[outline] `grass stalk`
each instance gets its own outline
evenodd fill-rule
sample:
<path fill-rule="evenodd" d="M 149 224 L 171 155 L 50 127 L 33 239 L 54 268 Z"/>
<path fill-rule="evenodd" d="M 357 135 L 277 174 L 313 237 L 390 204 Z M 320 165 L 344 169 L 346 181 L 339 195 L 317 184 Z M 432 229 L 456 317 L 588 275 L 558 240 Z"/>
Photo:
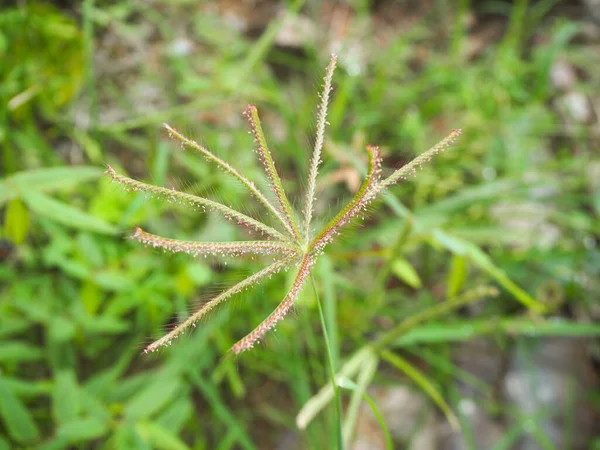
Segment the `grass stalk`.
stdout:
<path fill-rule="evenodd" d="M 333 390 L 335 399 L 336 414 L 338 442 L 338 449 L 343 450 L 344 448 L 343 430 L 342 409 L 341 394 L 336 382 L 335 376 L 336 372 L 335 371 L 332 353 L 323 310 L 317 286 L 313 275 L 311 275 L 311 280 L 316 300 L 318 307 L 321 325 L 323 332 L 330 375 Z"/>

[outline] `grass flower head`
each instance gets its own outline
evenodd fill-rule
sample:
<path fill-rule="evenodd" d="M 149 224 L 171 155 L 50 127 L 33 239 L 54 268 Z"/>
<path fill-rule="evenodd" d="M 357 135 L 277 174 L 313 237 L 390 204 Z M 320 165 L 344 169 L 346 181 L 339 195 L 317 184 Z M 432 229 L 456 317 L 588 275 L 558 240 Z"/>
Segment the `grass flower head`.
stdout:
<path fill-rule="evenodd" d="M 444 140 L 385 178 L 381 178 L 381 158 L 378 148 L 374 146 L 366 146 L 369 164 L 367 174 L 356 194 L 319 232 L 312 230 L 316 185 L 327 122 L 327 111 L 337 59 L 333 55 L 326 71 L 317 116 L 317 126 L 315 144 L 309 166 L 307 189 L 301 221 L 296 220 L 296 215 L 287 197 L 263 132 L 257 109 L 254 105 L 248 106 L 244 114 L 249 122 L 256 146 L 256 152 L 266 172 L 269 187 L 276 201 L 270 201 L 256 185 L 232 166 L 198 143 L 187 138 L 169 126 L 164 125 L 171 137 L 179 141 L 182 146 L 196 151 L 242 183 L 253 197 L 266 208 L 278 224 L 276 228 L 216 201 L 171 189 L 151 185 L 117 174 L 109 165 L 107 172 L 113 180 L 131 191 L 139 191 L 198 208 L 204 211 L 211 210 L 219 212 L 228 219 L 257 232 L 262 239 L 236 242 L 204 242 L 182 241 L 154 235 L 137 228 L 132 237 L 146 245 L 174 252 L 184 252 L 193 256 L 206 255 L 220 256 L 271 255 L 276 259 L 270 265 L 228 288 L 209 301 L 169 332 L 146 347 L 145 352 L 153 352 L 163 346 L 169 345 L 188 329 L 195 326 L 200 319 L 233 296 L 251 287 L 263 279 L 290 267 L 296 267 L 295 278 L 288 293 L 272 313 L 252 331 L 233 346 L 232 351 L 237 354 L 253 348 L 279 322 L 284 319 L 293 306 L 306 282 L 317 259 L 340 231 L 355 218 L 360 217 L 370 203 L 388 187 L 415 174 L 418 168 L 452 144 L 460 134 L 461 130 L 454 130 Z"/>

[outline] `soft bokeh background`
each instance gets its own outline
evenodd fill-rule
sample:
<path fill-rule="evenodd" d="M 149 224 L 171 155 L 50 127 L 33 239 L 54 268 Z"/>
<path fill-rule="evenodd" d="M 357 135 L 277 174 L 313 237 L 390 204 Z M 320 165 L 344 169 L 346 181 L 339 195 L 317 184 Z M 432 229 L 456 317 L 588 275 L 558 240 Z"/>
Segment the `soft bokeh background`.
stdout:
<path fill-rule="evenodd" d="M 368 219 L 344 233 L 315 269 L 338 368 L 344 366 L 358 390 L 344 390 L 345 430 L 350 449 L 384 449 L 384 434 L 360 393 L 366 390 L 389 429 L 396 449 L 599 449 L 600 276 L 600 160 L 598 156 L 600 92 L 600 6 L 594 1 L 251 1 L 12 1 L 0 13 L 0 448 L 69 449 L 319 449 L 335 447 L 335 409 L 329 401 L 320 412 L 309 401 L 329 380 L 314 294 L 306 288 L 295 311 L 260 348 L 236 358 L 228 356 L 229 346 L 259 323 L 285 295 L 292 273 L 280 274 L 221 308 L 186 338 L 157 355 L 141 356 L 142 346 L 226 286 L 263 266 L 265 262 L 232 258 L 225 263 L 157 252 L 127 238 L 135 225 L 171 238 L 226 241 L 249 236 L 219 217 L 125 192 L 102 176 L 106 164 L 137 179 L 214 197 L 263 217 L 240 186 L 198 156 L 170 141 L 161 126 L 164 121 L 200 141 L 258 182 L 264 178 L 241 112 L 248 103 L 257 104 L 286 188 L 299 207 L 314 130 L 316 95 L 331 51 L 340 55 L 316 207 L 323 221 L 356 191 L 365 167 L 364 144 L 380 144 L 388 167 L 400 166 L 457 127 L 465 130 L 460 142 L 408 182 L 395 187 Z M 368 352 L 368 345 L 392 329 L 398 335 L 377 352 Z M 316 416 L 304 431 L 297 427 L 298 412 Z M 498 296 L 482 295 L 486 287 L 498 290 Z"/>

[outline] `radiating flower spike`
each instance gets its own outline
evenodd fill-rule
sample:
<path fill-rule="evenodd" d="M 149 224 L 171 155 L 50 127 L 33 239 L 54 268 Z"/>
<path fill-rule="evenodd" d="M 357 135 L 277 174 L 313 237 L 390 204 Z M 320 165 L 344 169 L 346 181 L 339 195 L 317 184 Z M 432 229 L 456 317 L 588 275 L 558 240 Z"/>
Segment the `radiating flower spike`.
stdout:
<path fill-rule="evenodd" d="M 256 107 L 250 104 L 244 113 L 248 120 L 257 146 L 256 151 L 265 168 L 270 187 L 277 201 L 272 203 L 253 183 L 232 166 L 199 144 L 187 138 L 169 126 L 164 125 L 170 135 L 184 146 L 199 152 L 209 161 L 216 164 L 227 173 L 238 179 L 262 205 L 275 216 L 285 229 L 285 234 L 249 216 L 220 203 L 198 196 L 144 183 L 118 174 L 108 165 L 107 172 L 112 179 L 128 190 L 142 192 L 201 209 L 217 211 L 229 219 L 260 232 L 270 239 L 235 242 L 198 242 L 178 240 L 150 234 L 137 227 L 131 237 L 146 245 L 172 252 L 183 252 L 191 255 L 240 257 L 246 255 L 273 256 L 276 260 L 266 267 L 232 286 L 213 298 L 166 334 L 146 347 L 145 352 L 151 352 L 170 344 L 219 305 L 264 279 L 292 266 L 298 269 L 290 290 L 274 311 L 257 327 L 232 347 L 233 353 L 238 354 L 252 348 L 287 315 L 294 305 L 318 257 L 335 237 L 351 220 L 364 214 L 369 204 L 389 186 L 416 173 L 417 169 L 448 147 L 460 136 L 461 130 L 455 130 L 446 138 L 383 180 L 380 180 L 381 160 L 378 147 L 366 146 L 369 161 L 367 174 L 359 189 L 347 205 L 340 210 L 311 240 L 311 224 L 313 216 L 317 176 L 320 163 L 327 120 L 327 110 L 337 58 L 333 55 L 326 70 L 323 87 L 317 113 L 317 130 L 314 148 L 309 167 L 308 184 L 301 230 L 297 225 L 292 208 L 284 190 L 265 139 Z"/>
<path fill-rule="evenodd" d="M 290 266 L 297 257 L 291 256 L 282 259 L 275 262 L 258 272 L 235 284 L 215 297 L 204 305 L 171 331 L 146 347 L 144 353 L 153 352 L 163 346 L 169 345 L 188 329 L 195 326 L 195 324 L 220 304 L 226 301 L 234 295 L 239 293 L 249 288 L 265 278 L 269 277 Z"/>
<path fill-rule="evenodd" d="M 325 246 L 331 242 L 333 238 L 340 230 L 344 226 L 353 218 L 358 216 L 376 196 L 376 189 L 381 166 L 381 159 L 378 147 L 374 146 L 367 146 L 366 148 L 369 158 L 369 166 L 367 175 L 360 188 L 353 198 L 334 218 L 330 220 L 311 242 L 309 246 L 310 251 L 321 252 Z"/>
<path fill-rule="evenodd" d="M 311 268 L 314 263 L 313 257 L 307 253 L 304 256 L 293 284 L 290 290 L 284 299 L 272 313 L 258 326 L 250 333 L 238 342 L 232 347 L 232 351 L 236 354 L 252 349 L 256 343 L 262 339 L 268 331 L 274 328 L 278 322 L 284 318 L 293 306 L 298 297 L 305 282 L 310 274 Z"/>
<path fill-rule="evenodd" d="M 304 225 L 303 230 L 305 241 L 308 242 L 310 233 L 310 227 L 314 207 L 313 204 L 315 199 L 316 181 L 319 165 L 321 162 L 321 153 L 323 145 L 325 128 L 327 124 L 327 114 L 329 99 L 332 88 L 332 80 L 337 61 L 337 56 L 332 54 L 330 62 L 326 70 L 326 74 L 324 78 L 323 90 L 317 114 L 317 129 L 314 148 L 310 164 L 308 185 L 305 204 L 304 215 Z"/>
<path fill-rule="evenodd" d="M 218 157 L 203 146 L 192 140 L 185 137 L 167 124 L 162 124 L 172 138 L 176 139 L 181 142 L 182 146 L 189 147 L 202 154 L 206 159 L 215 163 L 227 173 L 231 174 L 241 182 L 250 192 L 254 197 L 258 200 L 285 226 L 286 222 L 281 214 L 256 186 L 254 183 L 245 177 L 236 169 L 228 163 Z"/>
<path fill-rule="evenodd" d="M 244 113 L 249 122 L 254 139 L 257 146 L 256 150 L 262 163 L 263 163 L 271 188 L 277 199 L 281 211 L 284 217 L 286 229 L 296 241 L 300 241 L 300 233 L 297 226 L 290 203 L 284 190 L 281 181 L 270 152 L 268 148 L 256 106 L 249 105 Z"/>
<path fill-rule="evenodd" d="M 236 222 L 241 225 L 247 226 L 279 240 L 288 241 L 287 237 L 282 234 L 273 228 L 248 216 L 220 203 L 191 194 L 181 192 L 176 190 L 147 184 L 122 175 L 117 174 L 111 166 L 107 166 L 107 172 L 112 180 L 120 184 L 126 189 L 133 192 L 143 192 L 148 194 L 162 197 L 172 202 L 193 206 L 205 212 L 207 209 L 219 212 L 227 218 Z"/>
<path fill-rule="evenodd" d="M 391 185 L 396 183 L 401 179 L 405 179 L 416 174 L 417 169 L 430 161 L 432 157 L 442 152 L 454 143 L 462 133 L 462 129 L 454 129 L 448 136 L 425 152 L 406 164 L 380 183 L 377 188 L 380 192 Z"/>

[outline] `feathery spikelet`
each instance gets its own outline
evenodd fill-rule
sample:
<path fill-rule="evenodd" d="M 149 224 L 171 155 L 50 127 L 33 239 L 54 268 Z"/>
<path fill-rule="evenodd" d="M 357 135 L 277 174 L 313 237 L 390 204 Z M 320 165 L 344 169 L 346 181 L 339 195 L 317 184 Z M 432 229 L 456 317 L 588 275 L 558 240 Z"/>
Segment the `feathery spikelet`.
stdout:
<path fill-rule="evenodd" d="M 177 338 L 186 330 L 191 327 L 195 327 L 197 322 L 210 312 L 217 306 L 235 295 L 256 284 L 263 279 L 271 276 L 290 266 L 290 264 L 294 261 L 295 257 L 288 257 L 275 262 L 258 272 L 237 283 L 224 291 L 205 304 L 183 322 L 168 333 L 145 348 L 144 352 L 146 353 L 155 351 L 161 347 L 171 345 L 172 341 Z"/>
<path fill-rule="evenodd" d="M 271 188 L 277 199 L 281 210 L 284 216 L 286 229 L 297 241 L 300 241 L 300 234 L 293 214 L 292 209 L 282 185 L 281 181 L 270 152 L 268 148 L 256 106 L 250 104 L 244 113 L 248 120 L 251 127 L 251 132 L 257 145 L 256 150 L 262 163 L 263 163 Z"/>
<path fill-rule="evenodd" d="M 227 173 L 231 174 L 241 182 L 245 186 L 249 189 L 250 193 L 264 205 L 282 224 L 286 225 L 286 221 L 281 214 L 268 200 L 264 195 L 256 186 L 253 182 L 244 177 L 241 173 L 226 162 L 219 158 L 207 149 L 196 142 L 185 137 L 167 124 L 163 124 L 164 128 L 167 130 L 170 136 L 180 141 L 182 145 L 192 148 L 204 155 L 207 160 L 215 162 L 219 166 Z"/>
<path fill-rule="evenodd" d="M 220 203 L 187 193 L 161 187 L 151 185 L 117 174 L 111 166 L 107 166 L 107 172 L 112 180 L 120 184 L 126 189 L 130 191 L 147 193 L 151 196 L 157 196 L 164 197 L 170 202 L 193 206 L 199 208 L 204 212 L 208 209 L 219 212 L 227 218 L 236 222 L 240 225 L 249 227 L 275 238 L 279 240 L 287 240 L 287 238 L 278 231 L 269 226 L 231 208 Z"/>
<path fill-rule="evenodd" d="M 294 281 L 287 295 L 272 313 L 257 327 L 232 347 L 232 351 L 236 354 L 249 350 L 283 319 L 294 305 L 318 257 L 344 226 L 354 218 L 362 216 L 370 203 L 389 186 L 416 173 L 417 169 L 451 145 L 460 136 L 461 130 L 454 130 L 448 137 L 383 180 L 380 180 L 381 160 L 378 147 L 367 146 L 369 165 L 366 177 L 358 191 L 346 206 L 318 232 L 311 241 L 310 236 L 318 170 L 321 160 L 328 105 L 337 57 L 333 56 L 327 68 L 317 116 L 317 133 L 309 170 L 308 186 L 304 208 L 302 228 L 299 227 L 266 142 L 256 107 L 250 104 L 244 113 L 251 125 L 251 131 L 257 146 L 256 151 L 265 169 L 270 187 L 278 203 L 273 205 L 255 184 L 230 165 L 204 147 L 182 135 L 169 126 L 164 125 L 170 135 L 184 146 L 193 149 L 240 181 L 260 203 L 270 211 L 284 228 L 283 232 L 220 203 L 190 194 L 147 184 L 118 174 L 108 165 L 107 172 L 112 179 L 127 189 L 165 198 L 169 201 L 197 207 L 204 211 L 214 210 L 243 226 L 251 228 L 264 234 L 269 240 L 260 240 L 236 242 L 197 242 L 176 240 L 147 233 L 138 227 L 131 237 L 146 245 L 172 252 L 183 252 L 195 256 L 203 255 L 239 257 L 245 255 L 269 255 L 275 257 L 275 261 L 263 269 L 235 284 L 212 299 L 168 333 L 148 346 L 144 352 L 152 352 L 163 346 L 169 345 L 186 330 L 192 327 L 217 306 L 262 280 L 292 266 L 297 266 L 298 270 Z"/>
<path fill-rule="evenodd" d="M 250 349 L 254 347 L 257 342 L 264 337 L 267 332 L 275 327 L 277 323 L 285 317 L 296 301 L 305 282 L 310 273 L 311 268 L 314 263 L 313 257 L 307 252 L 303 258 L 294 282 L 288 294 L 275 310 L 257 327 L 245 337 L 239 341 L 232 347 L 232 351 L 237 354 Z"/>
<path fill-rule="evenodd" d="M 353 218 L 359 215 L 375 197 L 378 178 L 380 172 L 381 162 L 378 147 L 372 146 L 366 146 L 369 157 L 369 167 L 367 175 L 363 183 L 354 197 L 322 230 L 314 239 L 310 245 L 316 252 L 321 252 L 326 245 L 331 242 L 340 229 L 348 223 Z"/>
<path fill-rule="evenodd" d="M 380 191 L 399 181 L 401 179 L 407 179 L 408 177 L 416 175 L 417 170 L 427 163 L 436 155 L 442 152 L 454 143 L 462 133 L 462 129 L 454 129 L 448 136 L 425 152 L 420 155 L 396 171 L 377 186 L 377 190 Z"/>
<path fill-rule="evenodd" d="M 249 254 L 258 255 L 278 255 L 291 256 L 297 254 L 298 250 L 290 244 L 274 241 L 253 241 L 231 242 L 206 242 L 184 241 L 166 238 L 148 233 L 137 227 L 132 238 L 155 248 L 161 248 L 176 253 L 181 252 L 196 256 L 202 255 L 225 256 L 237 257 Z"/>
<path fill-rule="evenodd" d="M 304 214 L 304 236 L 307 243 L 309 241 L 310 227 L 313 211 L 313 205 L 315 198 L 316 180 L 318 172 L 318 168 L 321 161 L 321 153 L 324 139 L 325 127 L 327 124 L 327 113 L 330 94 L 332 87 L 332 80 L 336 65 L 337 57 L 333 54 L 326 71 L 321 99 L 317 115 L 317 130 L 314 149 L 310 164 L 308 185 L 306 195 L 306 200 Z"/>

